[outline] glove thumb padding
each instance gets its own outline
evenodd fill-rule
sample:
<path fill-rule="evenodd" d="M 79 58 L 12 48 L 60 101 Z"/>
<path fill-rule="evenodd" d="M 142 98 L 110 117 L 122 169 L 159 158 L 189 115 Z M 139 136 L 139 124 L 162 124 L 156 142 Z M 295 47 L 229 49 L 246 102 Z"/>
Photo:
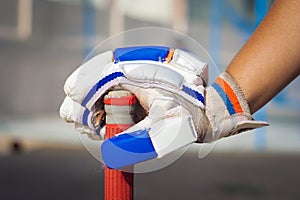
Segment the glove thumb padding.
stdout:
<path fill-rule="evenodd" d="M 153 101 L 150 107 L 149 114 L 145 119 L 124 132 L 104 141 L 101 147 L 102 157 L 106 165 L 115 169 L 119 169 L 125 166 L 133 164 L 155 158 L 159 158 L 196 141 L 197 140 L 197 136 L 191 116 L 183 107 L 178 105 L 170 98 L 159 97 Z"/>

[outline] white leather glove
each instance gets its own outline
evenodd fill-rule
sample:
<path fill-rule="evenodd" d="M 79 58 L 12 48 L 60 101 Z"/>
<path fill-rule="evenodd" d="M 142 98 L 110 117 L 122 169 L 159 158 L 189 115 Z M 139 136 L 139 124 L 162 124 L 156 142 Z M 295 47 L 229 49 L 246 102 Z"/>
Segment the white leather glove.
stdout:
<path fill-rule="evenodd" d="M 102 115 L 103 106 L 102 99 L 105 93 L 113 87 L 117 85 L 131 85 L 140 88 L 159 88 L 172 93 L 176 93 L 192 102 L 198 106 L 204 108 L 204 101 L 203 94 L 204 88 L 202 84 L 203 80 L 207 82 L 207 74 L 203 73 L 207 70 L 207 65 L 193 56 L 179 49 L 173 50 L 166 47 L 135 47 L 131 48 L 118 49 L 113 52 L 109 51 L 96 56 L 75 70 L 68 78 L 65 83 L 64 90 L 67 96 L 64 101 L 60 109 L 60 115 L 65 121 L 75 123 L 75 127 L 79 132 L 88 134 L 94 138 L 103 138 L 103 124 L 98 124 L 95 118 L 98 114 Z M 193 95 L 197 95 L 196 89 L 202 99 L 197 101 Z M 144 106 L 149 112 L 149 105 L 143 101 Z M 172 60 L 167 61 L 168 54 L 172 55 Z M 196 91 L 192 94 L 189 94 L 193 88 Z M 198 89 L 195 84 L 199 85 Z M 112 57 L 115 57 L 113 62 Z"/>
<path fill-rule="evenodd" d="M 253 121 L 246 101 L 241 90 L 229 74 L 223 73 L 212 86 L 206 86 L 208 76 L 207 71 L 207 65 L 195 56 L 179 49 L 174 50 L 167 47 L 156 47 L 130 47 L 117 49 L 113 52 L 106 52 L 95 57 L 80 67 L 67 79 L 64 89 L 67 96 L 60 110 L 61 117 L 68 122 L 74 122 L 76 129 L 93 137 L 103 138 L 103 123 L 96 123 L 95 116 L 100 113 L 100 119 L 103 112 L 102 98 L 104 94 L 114 86 L 119 86 L 135 94 L 140 103 L 148 114 L 146 118 L 131 128 L 113 138 L 106 140 L 102 145 L 102 156 L 106 164 L 113 168 L 120 168 L 128 165 L 163 156 L 192 142 L 211 142 L 225 136 L 232 135 L 242 131 L 268 125 L 264 122 Z"/>

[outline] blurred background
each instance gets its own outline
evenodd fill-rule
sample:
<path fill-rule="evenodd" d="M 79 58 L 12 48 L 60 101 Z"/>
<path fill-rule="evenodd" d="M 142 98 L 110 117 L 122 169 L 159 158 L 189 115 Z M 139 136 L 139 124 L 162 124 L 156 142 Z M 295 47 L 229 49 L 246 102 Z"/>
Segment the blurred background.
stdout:
<path fill-rule="evenodd" d="M 239 49 L 245 42 L 263 18 L 273 2 L 269 0 L 155 0 L 150 1 L 144 0 L 0 0 L 0 7 L 0 171 L 0 199 L 103 199 L 103 166 L 86 151 L 72 125 L 64 123 L 58 116 L 59 107 L 64 98 L 63 85 L 66 78 L 80 65 L 91 50 L 110 36 L 130 29 L 148 27 L 159 27 L 173 29 L 189 36 L 205 48 L 221 71 L 225 69 L 227 65 Z M 178 161 L 160 171 L 135 175 L 135 199 L 291 199 L 300 199 L 298 187 L 300 180 L 300 82 L 299 77 L 255 115 L 256 119 L 268 121 L 272 126 L 221 140 L 211 145 L 194 145 Z"/>

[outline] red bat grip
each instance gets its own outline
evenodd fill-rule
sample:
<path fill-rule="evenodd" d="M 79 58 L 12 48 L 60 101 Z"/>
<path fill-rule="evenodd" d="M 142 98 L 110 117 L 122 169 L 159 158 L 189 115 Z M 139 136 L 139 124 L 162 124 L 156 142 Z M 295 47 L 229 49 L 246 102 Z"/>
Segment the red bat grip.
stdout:
<path fill-rule="evenodd" d="M 106 117 L 106 138 L 114 137 L 113 136 L 124 131 L 133 125 L 132 114 L 134 109 L 134 105 L 136 102 L 136 98 L 127 91 L 119 91 L 113 91 L 109 93 L 105 97 L 104 101 L 105 105 Z M 111 169 L 105 166 L 104 175 L 104 200 L 133 200 L 133 191 L 134 177 L 133 173 L 123 172 L 123 171 Z"/>

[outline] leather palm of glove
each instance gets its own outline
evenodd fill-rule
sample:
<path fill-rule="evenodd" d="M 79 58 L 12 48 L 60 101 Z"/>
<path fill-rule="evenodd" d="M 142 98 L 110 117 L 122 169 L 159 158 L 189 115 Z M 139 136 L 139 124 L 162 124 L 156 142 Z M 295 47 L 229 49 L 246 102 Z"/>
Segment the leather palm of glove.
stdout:
<path fill-rule="evenodd" d="M 160 119 L 176 116 L 179 112 L 181 116 L 191 114 L 197 133 L 197 142 L 201 143 L 206 142 L 212 142 L 221 138 L 240 133 L 249 130 L 269 125 L 268 123 L 261 121 L 254 121 L 250 113 L 249 107 L 242 91 L 234 80 L 227 72 L 223 72 L 212 85 L 205 87 L 205 110 L 199 107 L 181 97 L 159 89 L 145 89 L 134 86 L 124 85 L 121 87 L 135 94 L 140 101 L 143 107 L 147 110 L 149 110 L 149 105 L 155 104 L 156 110 L 155 115 L 160 115 Z M 157 116 L 152 117 L 157 119 Z"/>
<path fill-rule="evenodd" d="M 206 86 L 208 77 L 207 72 L 207 65 L 193 55 L 184 51 L 178 49 L 174 50 L 167 47 L 131 47 L 118 49 L 113 52 L 106 52 L 95 57 L 76 70 L 67 80 L 65 86 L 66 98 L 60 109 L 60 115 L 65 121 L 74 123 L 77 130 L 82 133 L 86 133 L 93 138 L 102 138 L 105 133 L 102 124 L 96 124 L 94 118 L 96 113 L 102 113 L 103 105 L 96 105 L 106 92 L 116 86 L 120 86 L 136 95 L 137 99 L 148 114 L 146 118 L 126 132 L 135 132 L 138 130 L 153 130 L 148 135 L 157 135 L 154 127 L 162 121 L 185 118 L 184 123 L 189 125 L 184 129 L 188 129 L 194 136 L 192 142 L 211 142 L 223 137 L 231 135 L 247 130 L 257 128 L 268 125 L 266 122 L 254 121 L 251 115 L 245 98 L 240 88 L 230 75 L 225 72 L 221 74 L 211 86 Z M 170 126 L 164 126 L 166 132 L 170 134 L 180 128 Z M 178 125 L 182 126 L 182 123 L 175 122 L 174 126 Z M 181 129 L 177 134 L 186 134 Z"/>

